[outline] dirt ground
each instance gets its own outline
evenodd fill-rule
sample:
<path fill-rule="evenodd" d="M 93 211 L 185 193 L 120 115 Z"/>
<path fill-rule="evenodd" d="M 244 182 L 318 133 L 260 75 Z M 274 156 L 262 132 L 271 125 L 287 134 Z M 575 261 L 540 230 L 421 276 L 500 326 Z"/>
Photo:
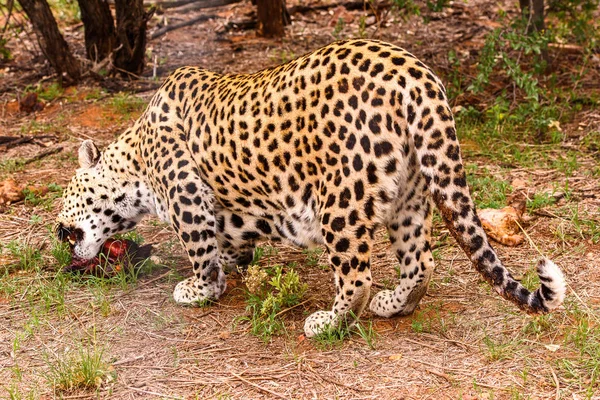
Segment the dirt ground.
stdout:
<path fill-rule="evenodd" d="M 427 294 L 413 316 L 382 319 L 366 311 L 361 319 L 376 332 L 373 348 L 357 333 L 342 343 L 326 346 L 304 338 L 302 328 L 305 317 L 317 309 L 328 309 L 334 294 L 330 270 L 317 266 L 326 263 L 326 255 L 312 263 L 301 249 L 268 242 L 261 246 L 276 249 L 261 260 L 261 265 L 298 263 L 296 269 L 309 288 L 302 304 L 284 313 L 285 332 L 267 342 L 251 334 L 249 322 L 240 318 L 247 315 L 245 283 L 237 272 L 228 277 L 228 290 L 216 304 L 201 308 L 176 306 L 171 296 L 175 284 L 190 273 L 188 261 L 172 230 L 153 219 L 143 221 L 137 231 L 152 245 L 159 264 L 127 285 L 88 283 L 81 279 L 62 292 L 64 297 L 44 309 L 45 295 L 31 295 L 40 274 L 12 269 L 16 258 L 4 250 L 0 255 L 0 325 L 0 398 L 128 399 L 143 398 L 272 399 L 368 399 L 600 399 L 598 329 L 600 305 L 600 247 L 593 223 L 600 219 L 600 178 L 587 172 L 598 168 L 598 152 L 578 152 L 579 137 L 600 125 L 599 112 L 587 109 L 564 129 L 566 140 L 552 152 L 575 150 L 578 167 L 566 173 L 561 168 L 531 167 L 503 168 L 480 152 L 476 145 L 468 142 L 465 163 L 488 169 L 492 175 L 507 182 L 525 182 L 529 190 L 540 193 L 568 185 L 570 196 L 559 196 L 556 203 L 528 215 L 526 230 L 532 240 L 514 248 L 493 244 L 514 276 L 526 278 L 540 256 L 533 244 L 561 267 L 570 286 L 565 306 L 548 317 L 527 317 L 488 288 L 441 224 L 437 223 L 436 271 Z M 166 11 L 152 19 L 152 30 L 167 22 L 173 24 L 206 12 L 216 17 L 149 41 L 148 64 L 142 83 L 117 83 L 135 95 L 125 96 L 104 90 L 92 81 L 70 89 L 48 102 L 43 110 L 30 114 L 19 111 L 17 96 L 39 79 L 40 70 L 50 74 L 33 51 L 20 53 L 0 77 L 0 135 L 31 134 L 40 138 L 0 152 L 1 180 L 11 177 L 20 183 L 65 186 L 77 165 L 77 148 L 82 139 L 92 138 L 103 148 L 136 118 L 162 78 L 181 65 L 198 65 L 225 73 L 244 73 L 279 64 L 341 37 L 357 37 L 362 14 L 366 24 L 365 35 L 399 44 L 409 49 L 445 78 L 452 70 L 447 53 L 454 49 L 462 60 L 469 60 L 483 46 L 485 34 L 496 27 L 499 8 L 515 13 L 514 4 L 476 0 L 455 2 L 438 14 L 427 10 L 429 21 L 391 11 L 378 23 L 369 11 L 348 11 L 340 7 L 294 14 L 283 40 L 257 38 L 253 31 L 230 28 L 232 23 L 249 20 L 253 9 L 249 2 L 183 14 Z M 61 205 L 59 198 L 39 204 L 18 202 L 0 212 L 0 244 L 19 241 L 41 250 L 47 278 L 55 273 L 49 230 Z M 110 369 L 95 390 L 58 391 L 48 380 L 48 367 L 84 345 L 100 349 Z M 394 279 L 396 262 L 382 233 L 373 260 L 374 293 Z M 593 225 L 577 231 L 560 207 L 573 207 Z M 20 167 L 10 164 L 59 146 L 61 151 Z M 76 26 L 65 30 L 70 43 L 82 43 L 83 30 Z M 579 342 L 596 343 L 592 351 Z M 600 94 L 597 83 L 589 89 Z M 299 4 L 288 0 L 289 7 Z"/>

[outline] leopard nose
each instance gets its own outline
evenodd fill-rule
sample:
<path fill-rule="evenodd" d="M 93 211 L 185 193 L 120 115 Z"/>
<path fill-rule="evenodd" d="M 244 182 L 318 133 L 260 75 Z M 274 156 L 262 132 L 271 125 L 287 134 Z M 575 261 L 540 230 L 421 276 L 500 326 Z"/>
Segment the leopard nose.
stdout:
<path fill-rule="evenodd" d="M 71 233 L 72 232 L 61 223 L 57 223 L 55 231 L 57 238 L 61 241 L 66 241 Z"/>

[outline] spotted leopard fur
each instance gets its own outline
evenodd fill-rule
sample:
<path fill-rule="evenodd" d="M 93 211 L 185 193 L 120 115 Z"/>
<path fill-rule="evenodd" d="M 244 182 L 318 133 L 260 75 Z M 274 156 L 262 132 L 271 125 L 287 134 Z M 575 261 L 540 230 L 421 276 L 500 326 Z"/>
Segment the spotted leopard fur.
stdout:
<path fill-rule="evenodd" d="M 392 248 L 400 263 L 401 277 L 396 290 L 382 290 L 369 302 L 371 311 L 384 317 L 411 314 L 425 293 L 435 265 L 431 253 L 432 201 L 440 210 L 447 227 L 483 277 L 502 296 L 530 313 L 546 312 L 560 305 L 566 289 L 561 271 L 551 262 L 543 259 L 538 268 L 542 287 L 531 293 L 510 275 L 487 240 L 469 192 L 453 119 L 442 83 L 429 68 L 400 47 L 378 41 L 353 40 L 336 42 L 281 66 L 246 75 L 223 75 L 193 67 L 179 68 L 166 80 L 136 123 L 102 153 L 88 140 L 80 146 L 80 167 L 64 194 L 64 208 L 58 218 L 58 235 L 76 235 L 75 257 L 93 258 L 109 236 L 132 229 L 143 216 L 151 213 L 172 224 L 193 265 L 193 276 L 177 284 L 173 296 L 178 303 L 190 303 L 208 298 L 217 299 L 226 288 L 224 269 L 249 262 L 259 238 L 285 239 L 301 247 L 325 245 L 333 271 L 336 293 L 331 311 L 319 311 L 309 316 L 305 324 L 306 335 L 311 337 L 350 314 L 358 317 L 369 301 L 374 234 L 378 224 L 387 227 Z"/>

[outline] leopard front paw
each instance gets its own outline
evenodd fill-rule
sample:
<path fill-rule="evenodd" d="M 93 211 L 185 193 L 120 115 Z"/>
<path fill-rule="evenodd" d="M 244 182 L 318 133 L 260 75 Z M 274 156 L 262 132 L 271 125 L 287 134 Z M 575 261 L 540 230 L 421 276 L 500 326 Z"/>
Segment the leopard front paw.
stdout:
<path fill-rule="evenodd" d="M 194 277 L 190 277 L 178 283 L 175 288 L 173 293 L 173 297 L 176 302 L 182 304 L 192 304 L 201 302 L 205 300 L 217 300 L 221 294 L 226 290 L 226 282 L 222 271 L 223 278 L 212 281 L 203 282 Z"/>
<path fill-rule="evenodd" d="M 399 310 L 398 306 L 394 298 L 395 294 L 393 290 L 382 290 L 374 296 L 371 302 L 369 307 L 371 311 L 375 314 L 379 316 L 388 318 L 397 314 L 402 310 Z"/>
<path fill-rule="evenodd" d="M 330 311 L 317 311 L 309 316 L 306 320 L 304 326 L 305 336 L 309 338 L 316 336 L 328 330 L 336 328 L 339 320 L 337 315 Z"/>

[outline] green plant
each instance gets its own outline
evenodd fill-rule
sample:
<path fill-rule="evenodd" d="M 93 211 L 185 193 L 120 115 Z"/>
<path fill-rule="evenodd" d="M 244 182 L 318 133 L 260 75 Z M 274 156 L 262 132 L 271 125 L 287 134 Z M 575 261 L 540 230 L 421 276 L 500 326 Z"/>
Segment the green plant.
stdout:
<path fill-rule="evenodd" d="M 93 88 L 85 94 L 85 100 L 98 100 L 104 97 L 105 96 L 105 92 L 101 89 L 97 88 Z"/>
<path fill-rule="evenodd" d="M 508 341 L 495 340 L 487 335 L 483 338 L 483 342 L 487 350 L 487 358 L 491 361 L 498 361 L 511 358 L 512 353 L 513 353 L 516 346 L 516 342 Z"/>
<path fill-rule="evenodd" d="M 581 213 L 578 206 L 569 207 L 570 214 L 568 218 L 572 225 L 575 229 L 580 238 L 588 239 L 595 243 L 600 242 L 600 223 L 597 218 L 590 218 L 586 213 Z"/>
<path fill-rule="evenodd" d="M 550 40 L 549 34 L 536 32 L 529 35 L 524 33 L 523 21 L 519 19 L 513 23 L 493 31 L 487 35 L 485 43 L 480 55 L 478 66 L 478 74 L 468 90 L 479 93 L 490 83 L 490 78 L 493 73 L 504 74 L 515 87 L 521 89 L 528 100 L 539 100 L 540 92 L 539 83 L 533 72 L 522 68 L 523 56 L 535 55 L 534 64 L 534 70 L 541 73 L 545 68 L 545 63 L 541 57 L 543 51 L 545 51 Z"/>
<path fill-rule="evenodd" d="M 393 0 L 392 4 L 393 4 L 394 8 L 400 12 L 405 18 L 407 18 L 412 15 L 418 16 L 421 15 L 420 9 L 414 0 Z"/>
<path fill-rule="evenodd" d="M 96 347 L 86 347 L 80 346 L 77 352 L 67 353 L 51 361 L 47 355 L 46 358 L 49 368 L 45 375 L 48 382 L 54 389 L 60 392 L 68 392 L 76 389 L 91 390 L 97 390 L 105 380 L 114 379 L 114 371 L 103 359 L 104 350 Z"/>
<path fill-rule="evenodd" d="M 322 349 L 327 350 L 337 347 L 339 347 L 343 344 L 345 340 L 351 336 L 351 331 L 347 321 L 344 320 L 340 323 L 335 325 L 325 326 L 321 332 L 316 335 L 312 338 L 317 347 Z"/>
<path fill-rule="evenodd" d="M 110 299 L 104 287 L 91 288 L 94 296 L 94 301 L 91 303 L 93 308 L 98 310 L 103 317 L 108 317 L 112 311 L 112 307 L 110 301 Z"/>
<path fill-rule="evenodd" d="M 254 251 L 253 258 L 253 259 L 250 264 L 251 265 L 255 265 L 259 263 L 264 257 L 269 257 L 274 256 L 278 254 L 278 252 L 277 248 L 270 246 L 257 246 Z"/>
<path fill-rule="evenodd" d="M 8 399 L 13 400 L 24 400 L 22 399 L 33 400 L 38 399 L 41 397 L 37 394 L 35 390 L 30 390 L 25 394 L 23 394 L 17 385 L 13 384 L 9 387 L 4 387 L 8 395 Z"/>
<path fill-rule="evenodd" d="M 552 205 L 556 202 L 556 198 L 552 195 L 546 192 L 540 193 L 535 193 L 532 199 L 527 199 L 527 209 L 530 213 L 536 210 Z"/>
<path fill-rule="evenodd" d="M 450 0 L 427 0 L 426 4 L 427 4 L 428 9 L 434 12 L 439 12 L 443 11 L 443 9 L 449 5 Z"/>
<path fill-rule="evenodd" d="M 59 272 L 51 276 L 47 277 L 41 274 L 36 276 L 36 284 L 33 291 L 31 293 L 30 301 L 33 303 L 39 304 L 40 312 L 47 312 L 53 309 L 58 315 L 62 315 L 66 311 L 65 302 L 65 296 L 67 291 L 70 287 L 71 280 L 69 275 Z"/>
<path fill-rule="evenodd" d="M 524 326 L 523 331 L 524 333 L 536 336 L 536 337 L 544 333 L 552 330 L 554 326 L 554 320 L 552 314 L 547 314 L 545 315 L 535 316 Z"/>
<path fill-rule="evenodd" d="M 23 170 L 24 166 L 25 166 L 24 161 L 23 159 L 12 158 L 10 159 L 0 161 L 0 173 L 5 174 L 11 174 Z"/>
<path fill-rule="evenodd" d="M 51 251 L 52 256 L 55 258 L 60 268 L 61 267 L 66 267 L 71 263 L 72 257 L 71 251 L 68 243 L 58 241 L 57 239 L 53 239 Z"/>
<path fill-rule="evenodd" d="M 59 83 L 55 82 L 46 87 L 39 86 L 37 90 L 38 94 L 38 97 L 46 101 L 51 101 L 56 99 L 63 95 L 64 91 L 63 87 Z"/>
<path fill-rule="evenodd" d="M 144 239 L 142 235 L 138 232 L 135 230 L 122 234 L 119 234 L 114 236 L 115 239 L 126 240 L 130 240 L 134 242 L 139 245 L 143 244 L 144 243 Z"/>
<path fill-rule="evenodd" d="M 5 246 L 9 253 L 18 260 L 17 269 L 32 271 L 41 268 L 42 262 L 42 256 L 40 250 L 24 242 L 13 240 Z"/>
<path fill-rule="evenodd" d="M 303 250 L 303 253 L 306 257 L 305 261 L 307 266 L 313 267 L 317 267 L 321 269 L 326 270 L 330 267 L 325 263 L 321 264 L 320 261 L 322 256 L 324 252 L 323 248 L 317 247 L 316 248 Z"/>
<path fill-rule="evenodd" d="M 147 104 L 144 100 L 138 97 L 132 95 L 128 93 L 121 92 L 116 95 L 110 100 L 110 105 L 118 112 L 124 115 L 128 116 L 133 113 L 138 113 L 144 110 Z"/>
<path fill-rule="evenodd" d="M 343 38 L 342 32 L 343 32 L 345 25 L 343 18 L 339 17 L 333 30 L 332 35 L 336 40 L 339 40 Z"/>
<path fill-rule="evenodd" d="M 448 85 L 446 85 L 447 93 L 449 99 L 453 99 L 455 98 L 464 91 L 463 87 L 463 81 L 464 77 L 460 70 L 461 63 L 458 55 L 455 50 L 450 50 L 448 53 L 448 62 L 450 70 L 447 76 Z"/>
<path fill-rule="evenodd" d="M 12 58 L 12 54 L 8 48 L 7 47 L 8 40 L 4 37 L 0 37 L 0 57 L 1 55 L 3 61 L 7 61 L 11 59 Z"/>
<path fill-rule="evenodd" d="M 26 187 L 23 191 L 25 198 L 24 200 L 25 204 L 33 206 L 40 206 L 45 210 L 49 211 L 53 208 L 53 204 L 54 200 L 62 196 L 62 187 L 56 184 L 50 184 L 46 187 L 48 188 L 48 193 L 42 194 L 37 190 L 33 190 Z"/>
<path fill-rule="evenodd" d="M 535 268 L 532 268 L 524 275 L 521 281 L 524 287 L 531 291 L 535 290 L 540 284 L 539 276 Z"/>
<path fill-rule="evenodd" d="M 307 289 L 307 284 L 301 283 L 298 275 L 293 268 L 288 267 L 285 271 L 282 265 L 275 266 L 266 272 L 256 265 L 251 265 L 248 269 L 247 274 L 244 279 L 248 287 L 248 301 L 247 310 L 251 316 L 241 318 L 251 322 L 251 332 L 255 335 L 260 337 L 267 342 L 272 336 L 282 331 L 284 327 L 280 315 L 288 309 L 300 303 Z"/>
<path fill-rule="evenodd" d="M 283 49 L 284 50 L 275 50 L 271 57 L 270 57 L 274 62 L 279 63 L 286 63 L 296 58 L 296 54 L 292 51 Z"/>
<path fill-rule="evenodd" d="M 467 181 L 473 193 L 473 198 L 478 208 L 503 208 L 506 204 L 506 195 L 511 190 L 511 186 L 507 181 L 499 180 L 492 176 L 487 168 L 480 169 L 476 164 L 469 164 L 467 167 Z"/>
<path fill-rule="evenodd" d="M 567 42 L 574 41 L 584 47 L 586 53 L 597 47 L 599 36 L 597 19 L 595 12 L 600 4 L 599 0 L 548 0 L 548 18 L 549 27 L 554 33 L 556 42 Z"/>
<path fill-rule="evenodd" d="M 431 319 L 425 317 L 424 312 L 420 311 L 415 313 L 414 313 L 412 318 L 411 325 L 411 329 L 416 333 L 427 333 L 431 332 L 432 328 L 431 323 Z"/>
<path fill-rule="evenodd" d="M 579 304 L 567 301 L 565 305 L 567 312 L 572 319 L 572 322 L 567 329 L 565 339 L 565 346 L 573 346 L 578 353 L 579 357 L 568 360 L 560 360 L 559 367 L 568 374 L 569 377 L 579 381 L 582 386 L 586 388 L 586 396 L 589 400 L 596 393 L 600 371 L 600 327 L 598 324 L 599 320 L 595 312 L 587 307 L 581 308 Z"/>
<path fill-rule="evenodd" d="M 357 332 L 359 336 L 363 339 L 370 349 L 374 350 L 376 342 L 377 336 L 377 332 L 373 328 L 372 320 L 371 322 L 370 320 L 366 326 L 362 324 L 359 320 L 353 328 L 353 331 Z"/>
<path fill-rule="evenodd" d="M 360 38 L 365 38 L 367 37 L 366 28 L 367 30 L 366 20 L 366 16 L 362 15 L 359 19 L 358 28 L 358 35 L 356 35 Z"/>

